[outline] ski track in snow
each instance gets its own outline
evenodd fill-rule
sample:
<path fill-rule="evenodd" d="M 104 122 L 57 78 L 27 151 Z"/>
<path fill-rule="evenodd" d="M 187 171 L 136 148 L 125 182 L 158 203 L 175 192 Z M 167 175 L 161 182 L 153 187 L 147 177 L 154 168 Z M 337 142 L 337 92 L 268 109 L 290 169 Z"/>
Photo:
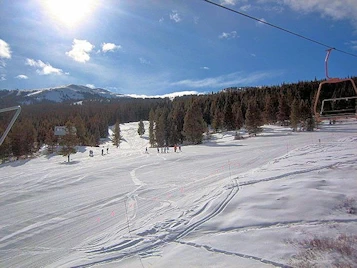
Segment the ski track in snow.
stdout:
<path fill-rule="evenodd" d="M 226 196 L 216 207 L 212 212 L 206 213 L 206 207 L 210 203 L 206 203 L 202 208 L 191 215 L 191 219 L 187 224 L 187 220 L 180 221 L 175 220 L 169 225 L 164 225 L 158 227 L 162 230 L 149 230 L 138 235 L 142 237 L 149 237 L 149 247 L 143 238 L 136 238 L 134 241 L 130 240 L 123 244 L 123 243 L 100 250 L 94 251 L 96 253 L 107 253 L 125 250 L 127 252 L 116 257 L 105 258 L 104 260 L 86 264 L 77 267 L 85 267 L 97 264 L 104 263 L 126 258 L 137 255 L 142 255 L 148 251 L 153 251 L 167 243 L 175 242 L 200 248 L 204 248 L 209 251 L 251 259 L 267 264 L 273 265 L 277 267 L 290 267 L 290 266 L 251 255 L 234 252 L 230 252 L 214 248 L 204 245 L 200 245 L 190 242 L 186 242 L 179 240 L 188 235 L 198 227 L 219 214 L 223 210 L 239 191 L 239 186 L 247 186 L 262 182 L 266 182 L 290 177 L 290 176 L 303 174 L 328 168 L 341 163 L 337 162 L 332 164 L 310 169 L 286 173 L 278 176 L 257 180 L 252 180 L 239 183 L 236 187 L 228 186 L 230 190 Z M 329 225 L 340 223 L 344 223 L 357 222 L 357 219 L 337 219 L 333 220 L 298 221 L 271 223 L 271 224 L 241 227 L 236 229 L 219 230 L 218 233 L 237 232 L 244 232 L 258 230 L 277 228 L 288 228 L 294 226 L 306 226 Z M 345 161 L 345 164 L 354 164 L 356 160 Z M 162 235 L 163 230 L 168 233 Z M 193 220 L 198 217 L 198 220 Z M 156 236 L 158 233 L 160 236 Z"/>
<path fill-rule="evenodd" d="M 178 153 L 158 154 L 154 148 L 151 154 L 144 154 L 144 149 L 147 145 L 147 140 L 138 141 L 130 138 L 137 135 L 135 127 L 129 124 L 122 128 L 128 135 L 122 145 L 122 150 L 119 154 L 113 151 L 113 155 L 117 155 L 125 160 L 128 166 L 120 166 L 120 176 L 127 174 L 132 184 L 129 192 L 121 192 L 82 203 L 74 204 L 72 209 L 55 214 L 50 218 L 46 215 L 32 218 L 28 225 L 24 225 L 17 230 L 0 238 L 0 251 L 5 247 L 9 253 L 12 249 L 8 247 L 19 243 L 48 231 L 52 231 L 75 222 L 76 217 L 86 217 L 89 211 L 111 210 L 112 214 L 102 219 L 97 216 L 97 223 L 99 227 L 103 226 L 102 231 L 88 237 L 79 244 L 70 248 L 62 246 L 55 248 L 38 246 L 32 251 L 83 252 L 85 258 L 60 263 L 59 266 L 86 267 L 115 262 L 133 257 L 143 258 L 152 256 L 168 243 L 176 243 L 204 249 L 210 252 L 244 258 L 279 267 L 290 267 L 284 264 L 248 254 L 228 251 L 194 242 L 186 242 L 199 227 L 221 214 L 232 200 L 238 195 L 240 188 L 245 189 L 255 185 L 283 179 L 299 179 L 300 175 L 336 168 L 347 165 L 352 167 L 357 161 L 356 154 L 343 152 L 339 145 L 348 142 L 357 142 L 357 137 L 344 137 L 337 141 L 297 146 L 289 143 L 290 151 L 267 162 L 267 156 L 253 155 L 244 163 L 235 163 L 230 159 L 219 164 L 202 159 L 203 166 L 190 160 L 201 161 L 196 155 L 202 154 L 199 148 L 189 153 Z M 14 172 L 0 183 L 8 187 L 8 191 L 0 193 L 1 197 L 5 204 L 26 202 L 28 197 L 54 190 L 62 190 L 96 180 L 90 174 L 81 174 L 82 169 L 93 165 L 93 158 L 70 165 L 60 163 L 56 165 L 63 165 L 60 176 L 49 168 L 42 176 L 11 185 L 11 180 L 26 175 L 26 172 Z M 200 234 L 234 233 L 293 227 L 294 226 L 312 226 L 340 224 L 357 222 L 357 219 L 328 219 L 330 220 L 284 221 L 236 227 L 222 228 L 213 232 L 207 231 Z M 163 183 L 148 182 L 145 176 L 139 175 L 155 172 L 161 176 L 160 169 L 163 164 L 167 170 L 176 171 L 176 166 L 180 166 L 180 172 L 167 174 L 171 177 L 177 176 L 178 179 Z M 103 177 L 112 172 L 118 172 L 118 168 L 105 161 L 110 155 L 102 157 L 98 155 L 96 159 L 102 166 Z M 274 147 L 266 146 L 272 149 L 265 154 L 276 156 L 281 151 L 274 151 Z M 177 206 L 183 196 L 191 203 Z M 115 215 L 121 220 L 108 228 Z M 119 213 L 114 214 L 113 206 L 122 208 Z M 43 260 L 37 264 L 44 266 L 52 262 Z M 8 228 L 8 224 L 0 224 L 0 230 Z M 182 170 L 182 163 L 191 166 L 186 170 Z M 329 155 L 330 152 L 339 152 L 338 156 Z M 321 155 L 323 160 L 309 157 Z M 270 171 L 269 176 L 264 175 L 265 170 Z M 58 255 L 52 261 L 62 259 Z M 285 164 L 285 170 L 280 167 L 281 163 Z M 298 163 L 293 159 L 304 159 Z M 98 227 L 92 226 L 88 232 Z M 33 172 L 37 173 L 35 165 Z M 219 151 L 222 157 L 224 152 Z M 259 150 L 265 150 L 258 146 Z"/>
<path fill-rule="evenodd" d="M 244 254 L 236 252 L 232 252 L 215 248 L 205 245 L 201 245 L 196 243 L 190 242 L 176 241 L 177 243 L 190 246 L 197 248 L 202 248 L 210 252 L 228 255 L 232 256 L 236 256 L 242 258 L 253 260 L 260 262 L 264 264 L 268 264 L 272 265 L 276 267 L 287 268 L 292 268 L 292 267 L 285 264 L 283 264 L 262 258 L 247 254 Z"/>
<path fill-rule="evenodd" d="M 262 224 L 253 225 L 237 227 L 233 228 L 221 229 L 218 232 L 221 233 L 238 233 L 254 231 L 259 231 L 269 229 L 289 228 L 291 227 L 302 226 L 306 227 L 307 226 L 319 226 L 323 225 L 330 226 L 336 224 L 354 223 L 355 221 L 357 224 L 357 219 L 334 219 L 330 220 L 311 220 L 295 221 L 277 222 Z M 214 232 L 206 232 L 204 233 L 208 235 L 211 234 L 217 234 L 217 230 Z"/>
<path fill-rule="evenodd" d="M 114 252 L 118 252 L 125 250 L 128 252 L 115 257 L 106 258 L 100 261 L 97 261 L 73 267 L 87 267 L 98 264 L 105 263 L 141 254 L 148 251 L 152 251 L 163 245 L 167 243 L 178 241 L 186 236 L 193 231 L 199 226 L 208 221 L 222 212 L 227 205 L 239 191 L 239 187 L 231 187 L 223 200 L 213 209 L 213 211 L 205 215 L 204 209 L 199 213 L 204 215 L 201 218 L 188 224 L 188 226 L 181 226 L 183 225 L 176 226 L 171 223 L 171 226 L 160 226 L 160 228 L 168 232 L 168 233 L 163 236 L 157 237 L 151 235 L 158 233 L 160 234 L 161 230 L 149 230 L 146 232 L 137 235 L 145 237 L 149 234 L 150 238 L 146 243 L 141 243 L 146 239 L 142 238 L 136 238 L 133 240 L 128 239 L 120 243 L 101 250 L 97 250 L 87 253 L 97 253 L 104 254 Z M 194 215 L 194 218 L 198 217 L 198 215 Z"/>
<path fill-rule="evenodd" d="M 255 180 L 251 180 L 240 182 L 240 186 L 246 186 L 256 184 L 261 182 L 265 182 L 277 180 L 290 177 L 292 176 L 299 175 L 312 172 L 334 167 L 335 166 L 343 164 L 353 164 L 357 162 L 357 158 L 348 161 L 342 162 L 335 162 L 331 164 L 308 169 L 304 170 L 290 172 L 276 176 Z M 235 179 L 239 180 L 240 177 L 236 177 Z"/>
<path fill-rule="evenodd" d="M 213 218 L 221 212 L 239 191 L 239 187 L 231 187 L 231 189 L 227 195 L 215 209 L 198 220 L 194 221 L 192 220 L 198 215 L 203 214 L 208 203 L 203 206 L 202 209 L 193 214 L 189 223 L 182 231 L 176 230 L 183 226 L 175 220 L 173 225 L 169 226 L 169 233 L 165 235 L 158 240 L 154 241 L 150 240 L 151 246 L 141 245 L 145 247 L 141 249 L 136 248 L 130 251 L 129 255 L 133 256 L 137 254 L 143 254 L 144 252 L 151 251 L 163 245 L 163 243 L 177 242 L 182 244 L 186 244 L 197 247 L 202 247 L 209 251 L 231 255 L 233 255 L 244 258 L 253 259 L 267 264 L 271 264 L 280 267 L 289 267 L 289 266 L 272 261 L 266 260 L 262 258 L 245 254 L 229 252 L 223 250 L 215 249 L 211 247 L 203 245 L 198 245 L 194 243 L 187 243 L 180 240 L 196 229 L 198 227 Z M 262 182 L 266 182 L 290 177 L 329 168 L 343 164 L 351 164 L 356 162 L 356 158 L 345 162 L 334 162 L 330 164 L 311 168 L 303 169 L 298 171 L 288 172 L 280 175 L 257 180 L 252 180 L 244 181 L 239 183 L 240 186 L 247 186 Z M 245 228 L 239 228 L 238 231 L 258 230 L 277 227 L 288 227 L 299 225 L 315 225 L 343 223 L 352 222 L 356 222 L 356 219 L 337 219 L 335 220 L 305 221 L 298 221 L 273 223 L 269 225 L 265 225 L 249 226 Z M 100 251 L 100 253 L 106 253 L 121 250 L 128 249 L 134 245 L 138 248 L 143 239 L 138 239 L 133 243 L 127 243 L 118 247 L 112 247 Z M 153 235 L 157 233 L 157 230 L 148 231 L 140 234 L 142 237 L 149 234 L 152 239 Z M 312 152 L 302 148 L 295 150 L 301 155 L 305 155 Z M 290 155 L 288 154 L 283 157 L 274 160 L 274 164 L 290 157 Z M 315 147 L 314 151 L 321 151 L 321 145 Z M 84 266 L 101 263 L 100 262 L 93 262 Z M 117 260 L 117 257 L 111 257 L 110 261 Z M 119 257 L 119 259 L 129 257 L 124 255 L 123 255 Z M 168 230 L 165 225 L 160 227 L 163 229 Z M 105 262 L 109 261 L 108 258 L 101 261 Z M 221 230 L 221 232 L 226 232 L 226 230 Z M 238 180 L 239 176 L 234 179 Z M 311 162 L 316 163 L 317 161 Z"/>

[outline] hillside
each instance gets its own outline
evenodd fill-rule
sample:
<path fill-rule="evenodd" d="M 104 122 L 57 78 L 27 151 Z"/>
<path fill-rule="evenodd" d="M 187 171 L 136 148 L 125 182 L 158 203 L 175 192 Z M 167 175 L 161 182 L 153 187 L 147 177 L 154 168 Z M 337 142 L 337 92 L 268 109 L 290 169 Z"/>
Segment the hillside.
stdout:
<path fill-rule="evenodd" d="M 52 103 L 70 102 L 88 100 L 98 100 L 120 98 L 129 98 L 131 97 L 120 94 L 116 94 L 104 89 L 98 88 L 92 88 L 85 86 L 79 85 L 75 85 L 71 84 L 71 85 L 55 87 L 53 88 L 38 89 L 28 90 L 15 90 L 5 91 L 7 90 L 0 91 L 1 95 L 2 101 L 5 101 L 18 104 L 32 104 L 42 102 L 54 102 Z"/>
<path fill-rule="evenodd" d="M 145 99 L 169 98 L 171 99 L 182 96 L 191 95 L 196 95 L 199 93 L 195 91 L 187 91 L 175 92 L 167 94 L 153 96 L 133 94 L 122 94 L 114 93 L 108 90 L 100 88 L 96 88 L 80 85 L 70 84 L 72 85 L 61 86 L 49 88 L 26 90 L 0 90 L 0 106 L 2 102 L 8 106 L 10 102 L 13 105 L 27 105 L 39 103 L 70 103 L 84 101 L 89 101 L 120 100 L 124 99 L 125 100 L 134 98 Z"/>
<path fill-rule="evenodd" d="M 123 140 L 119 148 L 115 148 L 105 140 L 101 147 L 80 147 L 70 163 L 66 163 L 66 158 L 52 155 L 0 165 L 2 175 L 0 193 L 1 199 L 0 250 L 3 257 L 0 261 L 0 267 L 250 267 L 289 267 L 293 257 L 299 252 L 298 241 L 320 237 L 334 238 L 338 235 L 346 233 L 350 236 L 357 234 L 357 215 L 351 209 L 356 208 L 356 185 L 355 180 L 357 155 L 356 122 L 347 122 L 334 125 L 324 125 L 316 132 L 292 132 L 286 128 L 265 125 L 262 135 L 238 141 L 233 139 L 231 133 L 216 134 L 202 145 L 182 147 L 182 152 L 157 153 L 156 148 L 148 148 L 148 155 L 144 151 L 148 144 L 147 132 L 141 139 L 136 133 L 137 123 L 121 124 Z M 316 262 L 323 268 L 328 263 L 345 260 L 336 252 L 317 255 Z M 94 150 L 94 157 L 88 157 L 89 150 Z"/>

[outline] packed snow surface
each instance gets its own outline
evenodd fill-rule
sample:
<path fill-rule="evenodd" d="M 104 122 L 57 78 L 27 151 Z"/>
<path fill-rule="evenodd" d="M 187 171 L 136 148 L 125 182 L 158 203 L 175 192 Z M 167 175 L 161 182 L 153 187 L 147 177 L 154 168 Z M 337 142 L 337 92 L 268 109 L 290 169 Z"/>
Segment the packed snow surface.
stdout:
<path fill-rule="evenodd" d="M 334 236 L 342 233 L 357 234 L 357 215 L 349 213 L 341 204 L 356 197 L 357 180 L 357 123 L 352 121 L 332 125 L 324 124 L 315 132 L 293 132 L 289 129 L 275 126 L 265 126 L 262 134 L 241 140 L 233 140 L 234 133 L 217 133 L 208 141 L 196 146 L 183 146 L 181 151 L 170 148 L 168 153 L 158 153 L 156 148 L 149 148 L 147 132 L 142 138 L 137 133 L 138 123 L 130 123 L 121 125 L 123 139 L 118 149 L 108 141 L 100 147 L 80 147 L 78 153 L 71 156 L 71 162 L 67 164 L 67 158 L 56 155 L 45 155 L 29 160 L 20 160 L 0 165 L 0 267 L 273 267 L 288 267 L 290 259 L 298 250 L 291 241 L 317 236 Z M 94 157 L 89 157 L 89 150 L 94 150 Z"/>

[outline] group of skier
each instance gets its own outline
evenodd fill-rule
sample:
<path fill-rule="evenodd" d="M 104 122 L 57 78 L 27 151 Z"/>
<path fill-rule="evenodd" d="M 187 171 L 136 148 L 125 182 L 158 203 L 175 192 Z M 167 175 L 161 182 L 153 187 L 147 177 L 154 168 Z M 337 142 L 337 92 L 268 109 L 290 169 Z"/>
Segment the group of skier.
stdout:
<path fill-rule="evenodd" d="M 157 153 L 160 153 L 161 150 L 161 153 L 169 153 L 169 148 L 171 147 L 166 146 L 164 147 L 157 147 Z M 176 145 L 175 143 L 174 148 L 174 152 L 182 152 L 181 147 L 181 145 Z M 148 153 L 148 148 L 146 147 L 145 153 Z"/>
<path fill-rule="evenodd" d="M 169 153 L 169 147 L 167 146 L 163 147 L 157 147 L 157 153 L 160 153 L 160 149 L 161 149 L 161 153 Z M 181 147 L 181 145 L 176 145 L 175 143 L 174 148 L 174 152 L 182 152 Z M 90 150 L 89 152 L 89 156 L 92 157 L 94 157 L 94 153 L 93 150 Z M 101 154 L 103 157 L 104 153 L 104 148 L 102 148 L 101 150 Z M 106 148 L 107 154 L 109 154 L 109 148 Z M 146 146 L 145 153 L 148 153 L 148 149 Z"/>
<path fill-rule="evenodd" d="M 181 145 L 178 145 L 178 147 L 175 143 L 174 148 L 174 152 L 178 151 L 176 150 L 178 149 L 181 153 Z"/>
<path fill-rule="evenodd" d="M 94 157 L 94 151 L 92 150 L 89 151 L 89 156 L 92 157 Z M 102 148 L 101 151 L 101 155 L 104 156 L 104 148 Z M 109 149 L 107 146 L 106 151 L 108 155 L 109 153 Z"/>

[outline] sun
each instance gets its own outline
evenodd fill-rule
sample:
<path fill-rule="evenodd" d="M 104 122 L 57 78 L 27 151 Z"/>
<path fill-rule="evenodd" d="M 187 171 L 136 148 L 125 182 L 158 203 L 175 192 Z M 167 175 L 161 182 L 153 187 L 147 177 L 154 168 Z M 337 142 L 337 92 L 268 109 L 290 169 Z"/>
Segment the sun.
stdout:
<path fill-rule="evenodd" d="M 86 17 L 90 15 L 95 8 L 97 0 L 45 0 L 43 2 L 48 13 L 52 18 L 69 27 L 73 27 L 75 26 Z"/>

